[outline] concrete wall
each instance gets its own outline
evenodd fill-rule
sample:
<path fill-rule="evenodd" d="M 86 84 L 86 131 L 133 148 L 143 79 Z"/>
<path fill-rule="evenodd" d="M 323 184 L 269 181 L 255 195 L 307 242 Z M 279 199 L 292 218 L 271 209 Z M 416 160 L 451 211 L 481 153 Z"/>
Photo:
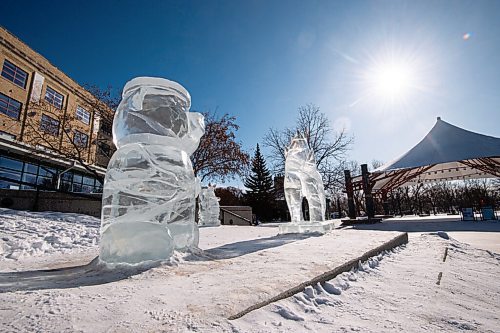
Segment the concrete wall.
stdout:
<path fill-rule="evenodd" d="M 102 194 L 88 194 L 96 199 L 95 200 L 83 197 L 79 197 L 64 193 L 39 191 L 37 201 L 37 192 L 33 190 L 14 190 L 0 189 L 0 207 L 9 208 L 18 210 L 39 211 L 51 211 L 86 214 L 97 217 L 101 216 L 101 208 Z M 249 206 L 222 206 L 220 207 L 252 222 L 252 208 Z M 224 213 L 221 209 L 220 218 L 223 225 L 231 225 L 230 221 L 232 220 L 232 225 L 250 225 L 249 222 L 229 213 Z"/>
<path fill-rule="evenodd" d="M 52 211 L 76 213 L 86 214 L 91 216 L 100 217 L 101 211 L 101 194 L 92 194 L 91 196 L 96 198 L 96 200 L 89 199 L 81 197 L 76 197 L 68 194 L 55 192 L 44 192 L 40 191 L 38 194 L 38 200 L 36 200 L 37 193 L 33 190 L 10 190 L 0 189 L 0 206 L 3 207 L 19 210 L 42 211 Z"/>

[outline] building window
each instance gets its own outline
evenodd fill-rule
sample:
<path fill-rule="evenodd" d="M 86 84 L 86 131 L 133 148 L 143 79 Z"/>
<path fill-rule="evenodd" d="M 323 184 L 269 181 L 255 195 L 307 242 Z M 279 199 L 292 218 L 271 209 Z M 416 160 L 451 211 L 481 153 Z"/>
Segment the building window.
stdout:
<path fill-rule="evenodd" d="M 96 179 L 95 181 L 95 185 L 93 191 L 93 193 L 102 193 L 103 191 L 103 187 L 102 183 L 98 180 Z"/>
<path fill-rule="evenodd" d="M 7 169 L 17 171 L 22 171 L 23 167 L 23 162 L 18 160 L 3 156 L 1 156 L 0 159 L 0 168 L 3 169 Z"/>
<path fill-rule="evenodd" d="M 95 179 L 91 177 L 84 176 L 83 178 L 82 191 L 82 192 L 89 193 L 94 192 Z"/>
<path fill-rule="evenodd" d="M 10 117 L 15 119 L 19 119 L 22 104 L 19 102 L 5 95 L 0 93 L 0 112 Z"/>
<path fill-rule="evenodd" d="M 79 173 L 74 173 L 72 181 L 72 192 L 97 193 L 102 193 L 102 184 L 98 180 L 94 178 L 89 176 L 85 176 Z"/>
<path fill-rule="evenodd" d="M 90 124 L 90 112 L 87 111 L 83 108 L 79 106 L 78 106 L 76 110 L 76 118 L 86 124 Z"/>
<path fill-rule="evenodd" d="M 47 87 L 45 96 L 45 100 L 52 105 L 59 109 L 62 109 L 64 99 L 63 95 L 59 93 L 53 89 L 49 87 Z"/>
<path fill-rule="evenodd" d="M 34 190 L 37 185 L 43 190 L 51 190 L 56 188 L 58 176 L 65 168 L 56 168 L 34 162 L 23 161 L 6 156 L 0 155 L 0 189 L 25 189 Z M 75 192 L 98 193 L 102 193 L 102 184 L 96 179 L 88 175 L 84 175 L 77 172 L 67 171 L 61 177 L 60 189 Z"/>
<path fill-rule="evenodd" d="M 57 136 L 59 133 L 59 127 L 60 123 L 59 121 L 48 116 L 44 114 L 42 114 L 42 116 L 40 126 L 40 130 L 41 130 L 52 135 Z"/>
<path fill-rule="evenodd" d="M 0 129 L 0 136 L 8 137 L 9 138 L 13 140 L 17 139 L 16 138 L 16 136 L 11 134 L 7 132 L 1 131 Z"/>
<path fill-rule="evenodd" d="M 100 143 L 99 144 L 99 150 L 102 155 L 109 157 L 111 152 L 111 147 L 107 144 L 102 142 Z"/>
<path fill-rule="evenodd" d="M 23 162 L 18 160 L 3 156 L 0 156 L 0 189 L 19 189 L 19 182 L 21 179 L 21 175 L 23 167 Z"/>
<path fill-rule="evenodd" d="M 38 171 L 37 184 L 41 186 L 42 186 L 47 189 L 54 189 L 56 185 L 57 181 L 57 175 L 58 171 L 54 168 L 41 165 L 40 166 Z"/>
<path fill-rule="evenodd" d="M 28 75 L 29 74 L 18 67 L 7 60 L 5 60 L 3 66 L 2 72 L 1 75 L 5 78 L 24 89 L 26 86 L 27 79 Z"/>
<path fill-rule="evenodd" d="M 109 136 L 113 135 L 112 134 L 112 124 L 108 121 L 105 120 L 101 122 L 101 124 L 100 128 L 103 133 Z"/>
<path fill-rule="evenodd" d="M 75 130 L 73 141 L 74 144 L 79 147 L 83 148 L 87 147 L 88 141 L 88 135 L 81 132 L 77 130 Z"/>
<path fill-rule="evenodd" d="M 38 170 L 39 170 L 38 165 L 26 162 L 24 164 L 22 180 L 25 183 L 33 184 L 37 184 L 37 180 Z M 36 187 L 26 184 L 22 184 L 20 189 L 33 189 Z"/>

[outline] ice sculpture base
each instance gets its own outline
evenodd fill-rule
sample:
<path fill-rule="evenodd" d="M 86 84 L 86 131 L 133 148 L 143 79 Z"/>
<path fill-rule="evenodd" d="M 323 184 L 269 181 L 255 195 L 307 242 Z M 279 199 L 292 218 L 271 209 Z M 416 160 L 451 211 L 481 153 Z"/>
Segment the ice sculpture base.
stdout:
<path fill-rule="evenodd" d="M 174 250 L 173 244 L 173 240 L 165 226 L 161 224 L 137 221 L 139 222 L 122 222 L 110 224 L 101 235 L 100 244 L 100 260 L 109 264 L 129 264 L 133 265 L 148 261 L 152 261 L 165 260 L 171 257 Z"/>
<path fill-rule="evenodd" d="M 197 248 L 199 243 L 199 229 L 197 224 L 193 223 L 169 223 L 168 227 L 170 234 L 173 238 L 173 245 L 175 250 L 181 251 L 185 251 L 191 248 Z"/>
<path fill-rule="evenodd" d="M 334 229 L 335 225 L 334 226 L 334 221 L 330 220 L 329 221 L 317 222 L 309 223 L 311 222 L 291 223 L 281 224 L 279 227 L 279 234 L 302 233 L 316 233 L 325 234 Z"/>
<path fill-rule="evenodd" d="M 202 224 L 198 225 L 199 228 L 212 227 L 219 227 L 221 226 L 220 222 L 219 224 Z"/>

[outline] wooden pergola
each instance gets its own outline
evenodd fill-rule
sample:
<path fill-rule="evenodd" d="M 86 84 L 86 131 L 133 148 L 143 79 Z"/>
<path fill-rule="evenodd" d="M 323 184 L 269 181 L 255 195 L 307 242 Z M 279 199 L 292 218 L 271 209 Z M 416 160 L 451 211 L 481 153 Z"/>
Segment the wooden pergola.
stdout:
<path fill-rule="evenodd" d="M 346 189 L 349 205 L 349 217 L 355 218 L 353 192 L 363 190 L 368 216 L 373 218 L 374 212 L 372 196 L 378 196 L 385 202 L 388 192 L 399 187 L 421 183 L 430 183 L 444 181 L 484 178 L 500 178 L 500 138 L 493 137 L 476 133 L 457 127 L 442 120 L 439 116 L 436 123 L 423 140 L 403 155 L 389 163 L 369 173 L 366 166 L 362 164 L 362 175 L 351 178 L 349 171 L 345 170 Z"/>

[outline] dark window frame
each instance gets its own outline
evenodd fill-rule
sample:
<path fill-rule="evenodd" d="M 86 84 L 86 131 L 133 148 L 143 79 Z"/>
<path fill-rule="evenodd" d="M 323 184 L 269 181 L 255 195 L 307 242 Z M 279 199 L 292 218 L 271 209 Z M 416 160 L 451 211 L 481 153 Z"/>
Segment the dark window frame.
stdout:
<path fill-rule="evenodd" d="M 56 137 L 59 136 L 60 126 L 60 121 L 49 116 L 43 113 L 40 121 L 40 125 L 39 129 L 43 131 L 45 133 L 47 133 Z M 57 129 L 55 130 L 57 131 L 51 130 L 51 126 L 55 126 L 53 127 Z M 57 123 L 57 128 L 55 125 L 55 123 Z"/>
<path fill-rule="evenodd" d="M 9 156 L 1 155 L 0 157 L 0 176 L 8 178 L 13 180 L 13 182 L 2 180 L 0 182 L 0 188 L 4 189 L 12 189 L 11 186 L 17 187 L 17 190 L 21 188 L 20 184 L 15 181 L 21 181 L 23 176 L 24 163 L 20 160 Z"/>
<path fill-rule="evenodd" d="M 62 110 L 64 105 L 64 95 L 60 93 L 54 89 L 47 85 L 44 99 L 50 104 L 57 108 L 57 109 Z"/>
<path fill-rule="evenodd" d="M 18 183 L 0 180 L 0 188 L 10 188 L 11 185 L 18 189 L 25 189 L 34 190 L 37 184 L 46 186 L 48 191 L 55 189 L 57 177 L 65 168 L 60 166 L 56 167 L 47 165 L 33 160 L 24 160 L 6 155 L 0 153 L 0 173 L 4 174 L 8 174 L 8 178 L 14 181 L 24 181 L 30 179 L 29 183 L 33 185 L 22 185 Z M 92 175 L 78 172 L 68 171 L 61 176 L 61 187 L 71 192 L 90 193 L 102 193 L 102 184 L 95 178 Z"/>
<path fill-rule="evenodd" d="M 86 148 L 88 147 L 89 135 L 78 130 L 74 130 L 73 139 L 73 143 L 80 148 Z M 84 142 L 81 142 L 82 137 L 83 138 L 85 138 Z"/>
<path fill-rule="evenodd" d="M 1 113 L 9 117 L 14 119 L 19 120 L 20 118 L 21 113 L 23 104 L 20 102 L 4 94 L 0 93 L 0 113 Z M 12 116 L 15 114 L 16 109 L 14 109 L 10 106 L 14 106 L 16 102 L 18 104 L 17 115 L 16 117 Z"/>
<path fill-rule="evenodd" d="M 6 59 L 5 59 L 3 64 L 2 71 L 0 75 L 6 79 L 12 82 L 21 88 L 26 89 L 27 82 L 28 80 L 29 74 L 18 66 Z M 10 70 L 13 73 L 9 73 Z"/>
<path fill-rule="evenodd" d="M 99 147 L 99 151 L 103 156 L 110 157 L 111 155 L 111 146 L 103 142 L 100 142 L 98 146 Z"/>
<path fill-rule="evenodd" d="M 76 118 L 77 119 L 81 121 L 83 123 L 89 125 L 91 120 L 91 113 L 81 106 L 77 106 L 75 114 Z M 84 119 L 86 118 L 79 115 L 79 110 L 83 111 L 83 113 L 87 115 L 87 120 Z"/>
<path fill-rule="evenodd" d="M 112 136 L 112 123 L 106 120 L 102 120 L 100 124 L 100 131 L 105 134 L 109 136 Z"/>

